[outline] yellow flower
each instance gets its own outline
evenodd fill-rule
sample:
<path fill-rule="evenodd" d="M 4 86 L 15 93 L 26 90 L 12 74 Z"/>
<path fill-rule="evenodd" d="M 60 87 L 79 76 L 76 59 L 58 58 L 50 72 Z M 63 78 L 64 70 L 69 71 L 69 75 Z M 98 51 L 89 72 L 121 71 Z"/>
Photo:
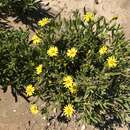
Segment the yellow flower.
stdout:
<path fill-rule="evenodd" d="M 32 104 L 30 107 L 30 112 L 31 110 L 32 114 L 37 114 L 39 112 L 38 108 L 36 104 Z"/>
<path fill-rule="evenodd" d="M 38 75 L 42 73 L 42 68 L 43 68 L 42 64 L 38 65 L 36 68 L 36 72 Z"/>
<path fill-rule="evenodd" d="M 67 56 L 71 58 L 74 58 L 75 57 L 77 53 L 77 49 L 73 47 L 73 48 L 67 50 Z"/>
<path fill-rule="evenodd" d="M 39 38 L 36 34 L 32 36 L 32 43 L 35 45 L 39 44 L 39 42 L 40 44 L 42 40 L 43 39 Z"/>
<path fill-rule="evenodd" d="M 68 88 L 71 93 L 71 94 L 75 94 L 77 91 L 77 87 L 75 82 L 72 82 L 74 83 L 70 86 Z"/>
<path fill-rule="evenodd" d="M 100 55 L 102 55 L 108 52 L 108 50 L 107 46 L 102 46 L 104 47 L 101 47 L 99 51 Z"/>
<path fill-rule="evenodd" d="M 113 15 L 112 20 L 117 20 L 118 18 L 118 16 L 114 16 Z"/>
<path fill-rule="evenodd" d="M 63 78 L 63 83 L 66 88 L 68 88 L 73 85 L 73 80 L 72 76 L 68 75 Z"/>
<path fill-rule="evenodd" d="M 35 90 L 35 88 L 31 85 L 33 84 L 29 84 L 28 86 L 27 84 L 26 91 L 27 96 L 32 96 Z"/>
<path fill-rule="evenodd" d="M 74 109 L 73 105 L 71 104 L 69 104 L 65 106 L 64 109 L 64 114 L 67 118 L 71 118 L 75 110 Z"/>
<path fill-rule="evenodd" d="M 47 54 L 51 57 L 57 56 L 58 54 L 58 48 L 56 47 L 52 47 L 54 46 L 50 47 L 48 51 L 47 50 Z"/>
<path fill-rule="evenodd" d="M 108 56 L 107 63 L 109 68 L 113 68 L 117 66 L 117 59 L 113 56 L 109 57 Z"/>
<path fill-rule="evenodd" d="M 44 18 L 38 22 L 38 25 L 42 27 L 49 23 L 51 21 L 47 18 Z"/>
<path fill-rule="evenodd" d="M 87 12 L 83 17 L 84 21 L 87 22 L 95 20 L 94 19 L 94 14 L 91 12 Z"/>

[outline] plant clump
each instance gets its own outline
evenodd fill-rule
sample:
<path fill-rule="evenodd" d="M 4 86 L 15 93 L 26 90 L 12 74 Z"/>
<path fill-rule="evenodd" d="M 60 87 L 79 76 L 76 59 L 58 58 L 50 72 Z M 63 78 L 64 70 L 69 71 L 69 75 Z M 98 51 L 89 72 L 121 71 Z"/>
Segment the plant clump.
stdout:
<path fill-rule="evenodd" d="M 38 22 L 38 29 L 35 35 L 36 38 L 32 37 L 32 41 L 28 45 L 28 41 L 14 38 L 16 42 L 9 43 L 10 47 L 6 49 L 8 42 L 2 42 L 5 40 L 1 40 L 2 48 L 1 46 L 0 57 L 1 61 L 0 76 L 4 82 L 0 82 L 2 85 L 13 82 L 12 87 L 16 82 L 18 84 L 16 88 L 20 85 L 20 89 L 23 88 L 22 92 L 28 96 L 37 96 L 42 98 L 45 103 L 49 104 L 54 103 L 59 104 L 54 107 L 60 106 L 61 116 L 65 116 L 67 120 L 73 119 L 74 115 L 76 116 L 77 120 L 81 119 L 89 124 L 105 126 L 103 125 L 119 124 L 126 123 L 129 115 L 130 95 L 129 93 L 130 89 L 130 42 L 125 39 L 124 34 L 120 25 L 116 24 L 114 19 L 106 21 L 104 17 L 96 17 L 95 14 L 88 12 L 82 17 L 79 13 L 75 12 L 73 19 L 67 20 L 60 20 L 47 19 L 49 22 L 42 24 L 42 21 Z M 13 41 L 9 39 L 7 39 L 5 36 L 6 41 Z M 14 49 L 20 53 L 14 53 Z"/>

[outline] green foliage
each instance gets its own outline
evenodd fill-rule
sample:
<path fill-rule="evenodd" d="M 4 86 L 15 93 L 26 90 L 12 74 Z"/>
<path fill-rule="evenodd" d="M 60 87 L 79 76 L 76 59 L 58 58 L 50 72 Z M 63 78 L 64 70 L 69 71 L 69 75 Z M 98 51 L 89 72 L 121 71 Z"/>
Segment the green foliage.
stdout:
<path fill-rule="evenodd" d="M 39 6 L 39 1 L 33 0 L 0 0 L 0 11 L 8 13 L 8 15 L 15 15 L 13 14 L 17 15 L 16 14 L 20 15 L 24 15 L 28 14 L 28 13 L 33 11 L 37 9 Z"/>
<path fill-rule="evenodd" d="M 39 62 L 38 60 L 40 60 L 34 55 L 35 48 L 33 52 L 32 49 L 29 45 L 28 38 L 28 34 L 27 32 L 11 30 L 0 30 L 0 40 L 1 38 L 0 45 L 0 62 L 1 60 L 0 67 L 0 83 L 3 87 L 4 90 L 6 90 L 8 85 L 11 85 L 15 93 L 24 93 L 24 87 L 26 84 L 27 83 L 33 83 L 36 76 L 35 71 L 35 67 L 34 69 L 35 64 Z"/>
<path fill-rule="evenodd" d="M 72 19 L 68 20 L 51 20 L 48 25 L 46 25 L 43 27 L 38 26 L 37 36 L 43 41 L 38 44 L 33 45 L 28 42 L 28 37 L 27 33 L 15 31 L 1 31 L 0 34 L 1 41 L 0 42 L 1 46 L 0 47 L 0 77 L 2 77 L 0 80 L 0 84 L 4 85 L 10 84 L 17 89 L 18 88 L 22 89 L 29 84 L 33 84 L 36 88 L 35 95 L 41 97 L 47 105 L 54 103 L 63 110 L 64 106 L 71 104 L 74 106 L 75 112 L 76 117 L 85 121 L 89 124 L 97 125 L 97 124 L 102 126 L 111 124 L 115 123 L 119 124 L 126 123 L 129 115 L 130 96 L 129 91 L 130 93 L 130 42 L 125 39 L 124 34 L 120 25 L 116 24 L 114 20 L 107 22 L 104 17 L 94 18 L 94 20 L 87 22 L 83 21 L 81 17 L 77 12 Z M 76 93 L 72 93 L 69 89 L 64 86 L 63 81 L 63 77 L 67 75 L 71 75 L 77 87 Z M 58 52 L 57 56 L 51 57 L 48 54 L 48 49 L 53 46 L 58 48 Z M 67 50 L 74 47 L 78 50 L 74 58 L 67 56 Z M 109 67 L 108 62 L 108 58 L 112 56 L 116 57 L 116 66 L 112 67 Z M 43 64 L 43 70 L 40 75 L 36 75 L 36 68 L 39 64 Z M 108 49 L 105 54 L 101 55 L 99 51 L 103 46 L 107 46 Z M 25 93 L 24 89 L 22 92 Z"/>
<path fill-rule="evenodd" d="M 129 71 L 130 63 L 130 42 L 125 39 L 124 34 L 120 25 L 116 24 L 114 20 L 107 22 L 104 17 L 97 18 L 93 21 L 88 22 L 84 22 L 79 14 L 75 14 L 74 19 L 64 20 L 52 21 L 49 25 L 39 29 L 38 35 L 43 39 L 43 41 L 39 48 L 43 54 L 44 59 L 43 64 L 44 68 L 43 75 L 43 83 L 41 86 L 41 96 L 49 102 L 53 101 L 58 103 L 64 106 L 70 103 L 74 105 L 76 111 L 80 116 L 80 118 L 84 120 L 90 124 L 96 124 L 107 125 L 107 123 L 124 123 L 126 120 L 129 112 L 130 94 L 130 69 Z M 71 94 L 69 90 L 64 87 L 63 82 L 63 75 L 71 75 L 76 83 L 78 87 L 77 94 Z M 50 46 L 58 46 L 59 53 L 57 57 L 51 58 L 47 55 L 47 51 Z M 111 56 L 115 56 L 117 60 L 117 66 L 114 68 L 109 68 L 107 64 L 107 59 Z M 72 59 L 67 57 L 66 53 L 68 49 L 73 48 L 71 47 L 75 47 L 78 51 L 76 56 Z M 108 46 L 108 51 L 106 54 L 102 55 L 99 54 L 99 49 L 104 45 Z"/>

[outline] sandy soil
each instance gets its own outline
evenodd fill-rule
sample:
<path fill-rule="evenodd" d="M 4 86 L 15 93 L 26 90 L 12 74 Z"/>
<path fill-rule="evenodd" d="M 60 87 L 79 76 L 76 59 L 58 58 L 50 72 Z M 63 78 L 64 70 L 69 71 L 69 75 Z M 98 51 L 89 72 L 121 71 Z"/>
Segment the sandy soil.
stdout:
<path fill-rule="evenodd" d="M 71 122 L 68 124 L 63 123 L 59 122 L 55 119 L 51 120 L 50 122 L 46 120 L 45 115 L 41 115 L 39 112 L 37 115 L 32 115 L 32 114 L 29 109 L 29 103 L 22 98 L 23 97 L 18 97 L 18 102 L 15 102 L 14 98 L 11 93 L 10 89 L 10 87 L 6 93 L 3 93 L 2 89 L 1 91 L 0 89 L 0 112 L 0 130 L 73 130 L 79 130 L 84 127 L 82 126 L 84 125 L 73 123 L 75 122 Z M 91 126 L 86 126 L 85 125 L 86 129 L 81 129 L 84 130 L 97 130 Z M 40 100 L 37 104 L 40 110 L 41 107 L 42 109 L 42 103 Z"/>
<path fill-rule="evenodd" d="M 19 97 L 18 98 L 18 102 L 15 102 L 14 98 L 11 93 L 10 88 L 7 93 L 3 93 L 2 89 L 1 91 L 0 89 L 0 130 L 42 130 L 44 124 L 43 121 L 42 116 L 40 114 L 36 115 L 32 115 L 29 110 L 29 105 L 23 98 Z"/>
<path fill-rule="evenodd" d="M 3 93 L 1 89 L 0 92 L 0 130 L 93 130 L 93 128 L 89 126 L 88 126 L 84 129 L 80 129 L 83 128 L 82 125 L 74 124 L 76 123 L 72 122 L 69 124 L 61 124 L 57 122 L 53 121 L 50 125 L 44 118 L 45 117 L 39 114 L 34 116 L 30 113 L 29 109 L 29 105 L 23 98 L 19 97 L 18 98 L 18 102 L 16 103 L 10 92 L 10 90 L 9 89 L 7 93 Z M 43 3 L 48 3 L 49 1 L 49 7 L 53 8 L 53 10 L 59 11 L 63 17 L 68 17 L 72 15 L 72 11 L 76 10 L 77 9 L 82 13 L 84 9 L 84 8 L 88 11 L 93 11 L 97 13 L 97 15 L 102 15 L 104 16 L 108 19 L 110 19 L 114 16 L 118 16 L 118 21 L 123 27 L 127 38 L 130 38 L 130 0 L 99 0 L 97 5 L 94 0 L 43 0 Z M 27 27 L 20 22 L 17 24 L 12 21 L 12 18 L 9 18 L 10 22 L 8 24 L 13 27 L 17 28 L 21 27 L 24 28 Z M 123 127 L 125 128 L 118 128 L 118 130 L 127 130 L 127 128 Z"/>
<path fill-rule="evenodd" d="M 5 93 L 4 94 L 2 90 L 0 90 L 0 130 L 99 130 L 91 126 L 85 125 L 81 123 L 76 123 L 73 121 L 67 124 L 65 123 L 59 122 L 55 119 L 54 119 L 49 122 L 46 120 L 45 115 L 41 115 L 39 112 L 37 115 L 32 115 L 32 114 L 29 109 L 29 103 L 22 98 L 23 97 L 18 97 L 18 102 L 15 102 L 15 100 L 11 93 L 10 89 L 7 89 L 9 90 Z M 40 109 L 42 107 L 42 103 L 40 100 L 37 105 Z M 127 127 L 122 127 L 124 128 L 119 128 L 116 130 L 128 130 Z"/>

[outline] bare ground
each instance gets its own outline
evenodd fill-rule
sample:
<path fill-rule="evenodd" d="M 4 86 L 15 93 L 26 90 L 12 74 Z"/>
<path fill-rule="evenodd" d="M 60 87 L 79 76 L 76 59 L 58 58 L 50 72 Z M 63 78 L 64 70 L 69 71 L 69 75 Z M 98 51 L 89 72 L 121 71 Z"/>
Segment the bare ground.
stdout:
<path fill-rule="evenodd" d="M 4 94 L 2 90 L 0 90 L 0 126 L 0 130 L 99 130 L 91 126 L 85 125 L 85 127 L 82 126 L 85 124 L 81 123 L 76 123 L 73 121 L 67 124 L 68 123 L 59 122 L 55 119 L 51 120 L 50 122 L 46 120 L 45 115 L 41 115 L 39 112 L 37 115 L 32 115 L 32 114 L 29 110 L 29 103 L 22 98 L 23 97 L 18 97 L 18 102 L 15 102 L 15 100 L 11 93 L 10 89 L 10 87 L 6 93 L 5 92 Z M 121 127 L 123 128 L 119 128 L 116 130 L 128 130 L 127 127 Z M 38 104 L 38 107 L 41 108 L 42 106 L 41 100 Z"/>

